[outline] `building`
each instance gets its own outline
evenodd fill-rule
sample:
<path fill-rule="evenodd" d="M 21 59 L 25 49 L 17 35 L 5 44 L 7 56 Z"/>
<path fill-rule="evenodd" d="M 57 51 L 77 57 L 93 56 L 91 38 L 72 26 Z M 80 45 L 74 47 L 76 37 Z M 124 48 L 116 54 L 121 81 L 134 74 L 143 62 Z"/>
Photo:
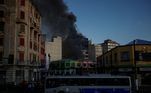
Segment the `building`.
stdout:
<path fill-rule="evenodd" d="M 95 61 L 97 61 L 97 57 L 101 56 L 103 51 L 102 50 L 102 45 L 101 44 L 97 44 L 96 46 L 95 44 Z"/>
<path fill-rule="evenodd" d="M 41 64 L 41 62 L 44 62 L 45 56 L 44 58 L 45 52 L 45 44 L 43 38 L 42 32 L 40 30 L 41 20 L 41 16 L 39 12 L 35 6 L 33 4 L 31 0 L 0 0 L 0 78 L 1 76 L 3 77 L 1 81 L 11 82 L 18 83 L 23 80 L 29 81 L 33 80 L 37 80 L 40 79 L 40 75 L 39 68 L 38 68 Z"/>
<path fill-rule="evenodd" d="M 95 59 L 95 45 L 91 43 L 93 42 L 89 41 L 88 48 L 88 54 L 89 60 L 95 61 L 96 57 Z"/>
<path fill-rule="evenodd" d="M 62 38 L 59 36 L 55 37 L 53 37 L 51 42 L 46 42 L 46 56 L 47 62 L 61 60 L 62 58 Z"/>
<path fill-rule="evenodd" d="M 51 62 L 50 65 L 48 73 L 48 75 L 76 75 L 89 74 L 96 73 L 96 62 L 88 61 L 78 61 L 67 59 L 63 59 L 65 60 L 60 60 Z"/>
<path fill-rule="evenodd" d="M 118 46 L 105 53 L 99 57 L 98 56 L 99 72 L 104 73 L 121 74 L 133 76 L 133 75 L 137 75 L 140 80 L 141 81 L 145 80 L 145 76 L 151 76 L 150 71 L 151 73 L 151 42 L 149 41 L 141 40 L 137 39 L 133 41 L 126 45 Z"/>
<path fill-rule="evenodd" d="M 89 60 L 97 62 L 95 61 L 97 61 L 97 57 L 101 56 L 102 54 L 103 49 L 102 51 L 102 45 L 100 44 L 92 44 L 90 40 L 89 45 L 88 53 L 89 55 Z"/>
<path fill-rule="evenodd" d="M 115 47 L 120 45 L 117 43 L 117 42 L 110 39 L 104 40 L 104 43 L 100 44 L 102 45 L 103 53 L 104 53 L 112 49 L 112 48 L 116 48 Z"/>

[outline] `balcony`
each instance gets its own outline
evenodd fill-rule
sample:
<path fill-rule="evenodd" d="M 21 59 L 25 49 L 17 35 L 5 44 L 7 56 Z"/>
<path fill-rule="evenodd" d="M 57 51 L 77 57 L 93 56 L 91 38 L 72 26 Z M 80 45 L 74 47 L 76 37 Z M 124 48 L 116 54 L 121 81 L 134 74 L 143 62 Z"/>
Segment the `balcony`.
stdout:
<path fill-rule="evenodd" d="M 36 66 L 37 67 L 41 65 L 40 63 L 39 65 L 39 63 L 35 61 L 36 62 L 30 62 L 29 60 L 27 61 L 21 61 L 17 60 L 16 63 L 16 65 L 23 66 Z"/>
<path fill-rule="evenodd" d="M 23 46 L 18 46 L 17 50 L 20 51 L 25 51 L 25 47 Z"/>
<path fill-rule="evenodd" d="M 20 32 L 22 31 L 18 32 L 18 36 L 20 37 L 24 37 L 25 35 L 25 31 L 23 32 L 24 31 Z"/>
<path fill-rule="evenodd" d="M 27 25 L 27 21 L 26 23 L 25 19 L 16 18 L 16 23 L 21 24 L 23 24 Z"/>

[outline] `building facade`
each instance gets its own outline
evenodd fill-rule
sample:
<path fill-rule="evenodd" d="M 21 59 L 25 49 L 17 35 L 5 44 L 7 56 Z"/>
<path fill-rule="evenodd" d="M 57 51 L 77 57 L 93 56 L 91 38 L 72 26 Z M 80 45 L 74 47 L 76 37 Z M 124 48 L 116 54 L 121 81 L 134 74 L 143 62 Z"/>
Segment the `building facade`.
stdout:
<path fill-rule="evenodd" d="M 151 76 L 150 71 L 151 73 L 151 41 L 150 43 L 142 42 L 142 40 L 133 40 L 132 43 L 114 48 L 100 56 L 99 58 L 98 56 L 99 72 L 102 73 L 107 73 L 118 74 L 131 75 L 129 76 L 137 75 L 141 82 L 145 76 Z M 143 43 L 140 43 L 141 42 Z"/>
<path fill-rule="evenodd" d="M 97 57 L 101 56 L 103 51 L 102 46 L 101 44 L 92 44 L 90 40 L 89 45 L 88 52 L 89 56 L 89 60 L 97 62 L 95 61 L 97 61 Z"/>
<path fill-rule="evenodd" d="M 62 58 L 62 38 L 59 36 L 55 37 L 53 37 L 51 42 L 47 41 L 49 42 L 46 42 L 46 53 L 47 61 L 55 61 L 63 59 Z"/>
<path fill-rule="evenodd" d="M 120 45 L 117 43 L 117 42 L 110 39 L 104 40 L 104 43 L 100 44 L 102 45 L 103 53 L 104 53 L 112 49 L 112 48 L 116 48 L 115 47 Z"/>
<path fill-rule="evenodd" d="M 23 80 L 29 81 L 34 80 L 36 80 L 40 78 L 40 73 L 38 68 L 44 60 L 45 50 L 45 42 L 41 31 L 40 30 L 41 21 L 41 17 L 39 12 L 35 6 L 33 4 L 31 0 L 0 0 L 0 43 L 1 41 L 0 48 L 0 75 L 3 76 L 3 80 L 7 82 L 11 82 L 18 83 Z"/>
<path fill-rule="evenodd" d="M 103 51 L 102 46 L 101 44 L 97 44 L 96 46 L 95 44 L 95 61 L 97 61 L 97 57 L 101 56 Z"/>

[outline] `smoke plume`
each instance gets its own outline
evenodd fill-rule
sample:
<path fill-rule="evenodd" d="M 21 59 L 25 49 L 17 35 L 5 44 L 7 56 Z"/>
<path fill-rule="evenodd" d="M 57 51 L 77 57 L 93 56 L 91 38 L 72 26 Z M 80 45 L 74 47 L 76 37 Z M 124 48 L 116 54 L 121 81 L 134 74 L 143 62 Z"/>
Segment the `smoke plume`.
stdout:
<path fill-rule="evenodd" d="M 41 29 L 46 35 L 47 40 L 51 40 L 51 37 L 54 36 L 61 36 L 63 39 L 63 57 L 66 58 L 78 59 L 82 57 L 82 52 L 80 51 L 84 48 L 86 48 L 88 47 L 84 44 L 88 41 L 87 40 L 82 34 L 78 33 L 78 32 L 75 25 L 76 20 L 76 16 L 72 13 L 68 11 L 68 7 L 66 5 L 63 1 L 64 0 L 33 0 L 33 2 L 37 7 L 41 14 L 42 18 L 42 27 Z"/>
<path fill-rule="evenodd" d="M 56 36 L 58 35 L 63 37 L 63 38 L 67 37 L 67 36 L 69 32 L 67 28 L 68 28 L 67 25 L 69 24 L 68 19 L 63 15 L 67 15 L 69 14 L 68 12 L 68 8 L 64 3 L 62 0 L 33 0 L 33 2 L 37 7 L 41 14 L 42 18 L 42 26 L 41 30 L 47 35 L 47 39 L 51 40 L 51 36 Z"/>

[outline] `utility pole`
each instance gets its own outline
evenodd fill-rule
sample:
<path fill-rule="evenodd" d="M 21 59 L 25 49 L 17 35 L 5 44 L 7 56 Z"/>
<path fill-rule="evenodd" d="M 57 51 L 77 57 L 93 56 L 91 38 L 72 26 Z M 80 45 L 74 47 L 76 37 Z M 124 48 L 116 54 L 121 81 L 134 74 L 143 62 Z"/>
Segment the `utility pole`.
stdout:
<path fill-rule="evenodd" d="M 134 89 L 135 93 L 137 93 L 138 89 L 138 84 L 137 73 L 137 69 L 136 56 L 136 43 L 135 45 L 136 41 L 135 39 L 133 42 L 133 47 L 134 57 L 133 55 L 134 59 Z"/>

